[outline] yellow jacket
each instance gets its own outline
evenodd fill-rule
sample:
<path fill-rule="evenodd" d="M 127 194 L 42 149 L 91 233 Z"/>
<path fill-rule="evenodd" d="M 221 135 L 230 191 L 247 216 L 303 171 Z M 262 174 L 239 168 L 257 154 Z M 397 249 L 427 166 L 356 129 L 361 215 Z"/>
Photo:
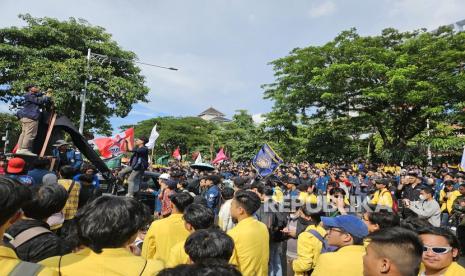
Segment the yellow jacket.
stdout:
<path fill-rule="evenodd" d="M 272 197 L 272 199 L 276 202 L 282 202 L 284 197 L 284 195 L 282 189 L 278 186 L 277 185 L 274 189 L 274 193 Z"/>
<path fill-rule="evenodd" d="M 147 259 L 158 259 L 166 263 L 172 247 L 177 243 L 186 240 L 190 233 L 185 229 L 182 214 L 171 214 L 169 217 L 155 221 L 151 225 L 144 240 L 141 256 Z"/>
<path fill-rule="evenodd" d="M 322 237 L 326 237 L 326 232 L 322 226 L 309 225 L 298 237 L 297 244 L 297 253 L 298 257 L 293 261 L 292 266 L 296 276 L 302 275 L 306 272 L 314 268 L 320 254 L 322 247 L 322 242 L 311 233 L 308 231 L 313 230 L 318 232 Z"/>
<path fill-rule="evenodd" d="M 268 276 L 269 244 L 269 233 L 267 227 L 262 223 L 258 221 L 253 217 L 249 217 L 240 221 L 238 224 L 227 233 L 233 240 L 235 245 L 232 257 L 231 258 L 230 263 L 237 266 L 238 270 L 245 276 Z"/>
<path fill-rule="evenodd" d="M 13 250 L 9 248 L 4 246 L 0 246 L 0 275 L 9 275 L 16 267 L 18 265 L 22 262 L 22 263 L 26 263 L 28 262 L 23 262 L 19 259 L 18 258 L 16 254 Z M 43 268 L 39 270 L 38 276 L 58 276 L 58 273 L 45 267 L 43 267 Z"/>
<path fill-rule="evenodd" d="M 338 275 L 351 276 L 358 276 L 363 275 L 363 257 L 365 254 L 365 250 L 364 246 L 360 245 L 352 245 L 343 247 L 334 252 L 322 254 L 319 257 L 314 270 L 311 276 L 334 276 Z"/>
<path fill-rule="evenodd" d="M 317 204 L 318 200 L 317 196 L 314 193 L 310 194 L 306 192 L 300 192 L 298 197 L 301 202 L 304 203 Z"/>
<path fill-rule="evenodd" d="M 440 193 L 439 203 L 441 204 L 441 212 L 445 211 L 447 208 L 447 210 L 449 214 L 451 213 L 453 208 L 453 204 L 456 198 L 461 195 L 459 191 L 457 190 L 450 192 L 449 196 L 445 202 L 444 199 L 445 195 L 446 197 L 446 192 L 443 190 L 441 190 Z"/>
<path fill-rule="evenodd" d="M 190 262 L 190 258 L 187 254 L 184 249 L 185 241 L 180 241 L 182 242 L 179 242 L 171 248 L 166 265 L 167 268 L 171 268 L 181 264 L 189 264 Z"/>
<path fill-rule="evenodd" d="M 65 220 L 70 220 L 74 218 L 77 212 L 79 200 L 79 196 L 81 187 L 80 183 L 76 180 L 73 188 L 69 194 L 68 198 L 64 207 L 62 211 L 64 216 Z M 58 183 L 62 186 L 68 191 L 72 184 L 73 180 L 67 179 L 60 179 L 59 178 Z"/>
<path fill-rule="evenodd" d="M 50 268 L 57 272 L 60 271 L 62 276 L 102 276 L 125 275 L 129 276 L 144 275 L 148 276 L 157 274 L 157 273 L 164 268 L 162 262 L 153 260 L 146 260 L 138 256 L 134 255 L 125 248 L 107 248 L 102 250 L 102 253 L 98 254 L 87 248 L 75 253 L 71 253 L 61 257 L 61 262 L 59 256 L 49 258 L 42 261 L 39 263 Z"/>
<path fill-rule="evenodd" d="M 374 193 L 373 197 L 369 203 L 371 204 L 378 205 L 382 205 L 391 208 L 393 207 L 393 201 L 392 196 L 390 192 L 387 188 L 383 188 L 382 190 L 378 190 Z"/>
<path fill-rule="evenodd" d="M 441 275 L 445 276 L 461 276 L 465 275 L 465 268 L 455 262 L 452 262 L 450 266 L 449 266 L 444 274 Z M 420 268 L 419 275 L 421 275 L 425 272 L 425 268 L 423 264 L 424 263 L 421 263 Z"/>

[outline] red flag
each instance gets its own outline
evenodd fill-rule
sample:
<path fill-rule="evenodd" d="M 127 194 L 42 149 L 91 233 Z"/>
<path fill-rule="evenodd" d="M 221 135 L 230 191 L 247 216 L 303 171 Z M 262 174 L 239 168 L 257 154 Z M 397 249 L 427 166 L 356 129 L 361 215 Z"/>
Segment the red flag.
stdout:
<path fill-rule="evenodd" d="M 177 147 L 175 151 L 172 153 L 172 157 L 179 161 L 180 159 L 181 161 L 181 156 L 179 147 Z"/>
<path fill-rule="evenodd" d="M 215 158 L 212 162 L 214 164 L 215 164 L 228 159 L 226 155 L 225 155 L 222 147 L 217 154 Z"/>
<path fill-rule="evenodd" d="M 134 128 L 130 128 L 123 132 L 118 134 L 113 137 L 107 137 L 97 138 L 93 140 L 94 143 L 97 147 L 100 153 L 103 158 L 110 158 L 112 157 L 128 151 L 127 146 L 132 149 L 134 146 Z"/>

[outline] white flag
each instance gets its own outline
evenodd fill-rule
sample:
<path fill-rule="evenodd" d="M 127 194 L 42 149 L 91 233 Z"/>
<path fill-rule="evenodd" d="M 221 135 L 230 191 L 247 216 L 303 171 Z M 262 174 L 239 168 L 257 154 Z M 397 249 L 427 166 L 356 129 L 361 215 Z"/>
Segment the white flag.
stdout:
<path fill-rule="evenodd" d="M 195 165 L 196 164 L 202 163 L 202 158 L 200 152 L 199 153 L 195 161 Z"/>
<path fill-rule="evenodd" d="M 465 145 L 464 148 L 461 160 L 460 167 L 462 168 L 459 168 L 463 171 L 465 171 Z"/>
<path fill-rule="evenodd" d="M 156 141 L 159 136 L 159 133 L 157 131 L 157 125 L 155 125 L 151 132 L 150 139 L 149 137 L 149 142 L 146 144 L 147 148 L 152 149 L 154 148 L 155 144 Z"/>

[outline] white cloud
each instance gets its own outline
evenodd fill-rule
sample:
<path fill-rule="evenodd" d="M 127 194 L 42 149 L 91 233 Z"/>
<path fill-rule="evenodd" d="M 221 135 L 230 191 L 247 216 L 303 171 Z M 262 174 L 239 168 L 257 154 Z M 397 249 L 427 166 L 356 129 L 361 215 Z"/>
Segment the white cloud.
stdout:
<path fill-rule="evenodd" d="M 313 3 L 311 6 L 309 13 L 310 17 L 315 18 L 331 15 L 336 9 L 336 5 L 331 1 L 322 1 L 324 2 L 317 3 Z"/>
<path fill-rule="evenodd" d="M 463 11 L 465 10 L 465 1 L 461 0 L 443 0 L 439 1 L 435 0 L 387 0 L 391 8 L 387 14 L 391 17 L 397 17 L 405 22 L 408 29 L 417 28 L 415 23 L 418 19 L 427 17 L 424 27 L 430 30 L 435 29 L 440 26 L 450 24 L 465 18 Z"/>
<path fill-rule="evenodd" d="M 253 121 L 257 124 L 260 124 L 264 122 L 265 120 L 264 114 L 262 113 L 256 113 L 258 114 L 253 114 L 252 117 Z"/>

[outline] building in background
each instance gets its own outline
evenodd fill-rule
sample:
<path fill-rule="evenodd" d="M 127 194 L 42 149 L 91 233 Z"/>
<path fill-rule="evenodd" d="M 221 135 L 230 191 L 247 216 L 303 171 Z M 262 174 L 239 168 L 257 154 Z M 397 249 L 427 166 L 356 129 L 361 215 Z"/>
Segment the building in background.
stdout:
<path fill-rule="evenodd" d="M 207 121 L 219 123 L 227 122 L 231 121 L 229 119 L 225 118 L 226 115 L 217 110 L 212 107 L 209 108 L 198 115 L 198 117 L 199 117 Z"/>

